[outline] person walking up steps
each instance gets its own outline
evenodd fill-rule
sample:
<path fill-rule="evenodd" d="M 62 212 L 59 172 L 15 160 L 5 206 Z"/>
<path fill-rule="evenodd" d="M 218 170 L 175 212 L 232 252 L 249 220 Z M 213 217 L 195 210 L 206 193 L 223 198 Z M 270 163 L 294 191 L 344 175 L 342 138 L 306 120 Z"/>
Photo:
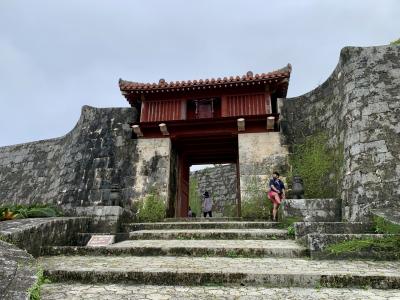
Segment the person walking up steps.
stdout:
<path fill-rule="evenodd" d="M 273 221 L 277 221 L 277 212 L 280 205 L 282 201 L 285 197 L 285 188 L 284 183 L 279 179 L 279 175 L 280 176 L 278 172 L 274 172 L 269 182 L 269 188 L 268 197 L 271 201 L 273 204 L 273 208 L 272 215 Z"/>
<path fill-rule="evenodd" d="M 204 196 L 202 205 L 203 215 L 205 218 L 207 215 L 208 214 L 211 219 L 212 215 L 212 207 L 213 205 L 211 197 L 209 195 L 208 191 L 205 191 L 203 195 Z"/>

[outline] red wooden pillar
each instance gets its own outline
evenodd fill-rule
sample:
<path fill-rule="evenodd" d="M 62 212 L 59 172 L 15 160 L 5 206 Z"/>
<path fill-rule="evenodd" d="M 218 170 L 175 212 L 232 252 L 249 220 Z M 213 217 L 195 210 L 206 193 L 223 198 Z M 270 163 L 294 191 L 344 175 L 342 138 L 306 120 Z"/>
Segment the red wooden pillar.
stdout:
<path fill-rule="evenodd" d="M 187 157 L 184 153 L 180 153 L 178 160 L 179 166 L 178 177 L 179 175 L 178 184 L 178 191 L 177 200 L 176 213 L 176 217 L 187 217 L 189 202 L 189 177 L 190 179 L 189 163 Z"/>

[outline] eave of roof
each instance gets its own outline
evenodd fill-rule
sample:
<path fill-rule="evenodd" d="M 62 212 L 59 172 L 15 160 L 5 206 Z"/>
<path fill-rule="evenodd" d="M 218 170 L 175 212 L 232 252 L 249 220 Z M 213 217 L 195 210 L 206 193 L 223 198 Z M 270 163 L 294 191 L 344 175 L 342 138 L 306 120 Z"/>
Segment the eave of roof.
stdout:
<path fill-rule="evenodd" d="M 162 79 L 160 79 L 159 83 L 143 83 L 127 81 L 120 79 L 119 84 L 120 89 L 123 94 L 136 93 L 160 92 L 179 91 L 185 91 L 210 88 L 213 87 L 215 88 L 222 87 L 250 85 L 270 82 L 279 80 L 280 79 L 289 79 L 292 68 L 289 63 L 286 67 L 272 72 L 252 75 L 252 72 L 247 72 L 247 74 L 242 76 L 233 76 L 221 78 L 217 78 L 194 80 L 170 82 L 169 83 Z"/>

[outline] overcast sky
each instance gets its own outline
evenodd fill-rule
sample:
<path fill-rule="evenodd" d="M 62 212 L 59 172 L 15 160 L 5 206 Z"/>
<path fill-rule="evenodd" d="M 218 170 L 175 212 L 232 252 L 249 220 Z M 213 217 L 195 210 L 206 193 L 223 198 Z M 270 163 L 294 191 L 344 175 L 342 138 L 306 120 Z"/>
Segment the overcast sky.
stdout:
<path fill-rule="evenodd" d="M 38 1 L 0 0 L 0 146 L 62 136 L 72 129 L 80 116 L 81 105 L 100 107 L 121 107 L 129 105 L 118 90 L 118 79 L 146 82 L 158 82 L 159 77 L 170 81 L 246 74 L 249 69 L 256 73 L 272 71 L 291 63 L 293 67 L 288 96 L 300 95 L 314 88 L 325 80 L 333 70 L 337 62 L 340 49 L 347 45 L 362 46 L 386 44 L 400 37 L 400 1 L 394 0 L 369 1 L 365 0 L 326 1 L 316 0 L 269 1 L 265 0 L 167 0 L 125 0 L 98 0 Z"/>

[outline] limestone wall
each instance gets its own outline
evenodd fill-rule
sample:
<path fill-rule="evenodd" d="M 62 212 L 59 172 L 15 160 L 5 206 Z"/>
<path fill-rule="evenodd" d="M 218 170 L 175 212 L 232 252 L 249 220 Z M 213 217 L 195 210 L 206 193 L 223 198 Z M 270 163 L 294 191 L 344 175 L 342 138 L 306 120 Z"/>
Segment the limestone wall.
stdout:
<path fill-rule="evenodd" d="M 134 194 L 136 197 L 140 197 L 149 193 L 153 190 L 158 192 L 163 199 L 167 204 L 169 189 L 170 161 L 171 151 L 171 142 L 169 138 L 154 138 L 150 139 L 137 139 L 136 155 L 141 158 L 137 161 L 135 166 L 136 170 L 136 181 L 133 187 Z"/>
<path fill-rule="evenodd" d="M 301 143 L 306 136 L 310 136 L 323 131 L 329 136 L 329 146 L 341 152 L 345 162 L 340 178 L 342 178 L 341 187 L 338 195 L 342 200 L 343 217 L 351 221 L 366 219 L 371 208 L 394 207 L 400 207 L 400 50 L 400 46 L 388 45 L 377 47 L 347 47 L 342 49 L 338 65 L 330 77 L 320 86 L 307 94 L 294 98 L 285 100 L 282 107 L 282 130 L 289 144 Z"/>
<path fill-rule="evenodd" d="M 277 171 L 283 175 L 287 174 L 288 168 L 288 149 L 282 144 L 280 132 L 265 132 L 263 133 L 246 133 L 238 135 L 239 153 L 240 190 L 242 202 L 252 200 L 255 198 L 260 199 L 265 197 L 265 192 L 267 188 L 268 181 L 274 171 Z"/>
<path fill-rule="evenodd" d="M 95 108 L 84 105 L 79 121 L 72 131 L 60 138 L 10 146 L 0 148 L 0 204 L 7 203 L 29 204 L 34 203 L 50 203 L 58 205 L 66 209 L 77 206 L 97 205 L 95 204 L 130 206 L 132 201 L 142 192 L 134 189 L 138 176 L 142 171 L 137 169 L 136 141 L 131 139 L 131 131 L 128 123 L 134 121 L 137 115 L 134 108 Z"/>
<path fill-rule="evenodd" d="M 228 165 L 221 165 L 192 172 L 191 177 L 196 179 L 198 186 L 198 190 L 197 190 L 199 197 L 207 190 L 210 194 L 212 196 L 215 209 L 215 212 L 225 215 L 227 213 L 226 209 L 232 209 L 232 206 L 236 205 L 237 193 L 237 183 L 236 164 L 230 164 Z"/>

